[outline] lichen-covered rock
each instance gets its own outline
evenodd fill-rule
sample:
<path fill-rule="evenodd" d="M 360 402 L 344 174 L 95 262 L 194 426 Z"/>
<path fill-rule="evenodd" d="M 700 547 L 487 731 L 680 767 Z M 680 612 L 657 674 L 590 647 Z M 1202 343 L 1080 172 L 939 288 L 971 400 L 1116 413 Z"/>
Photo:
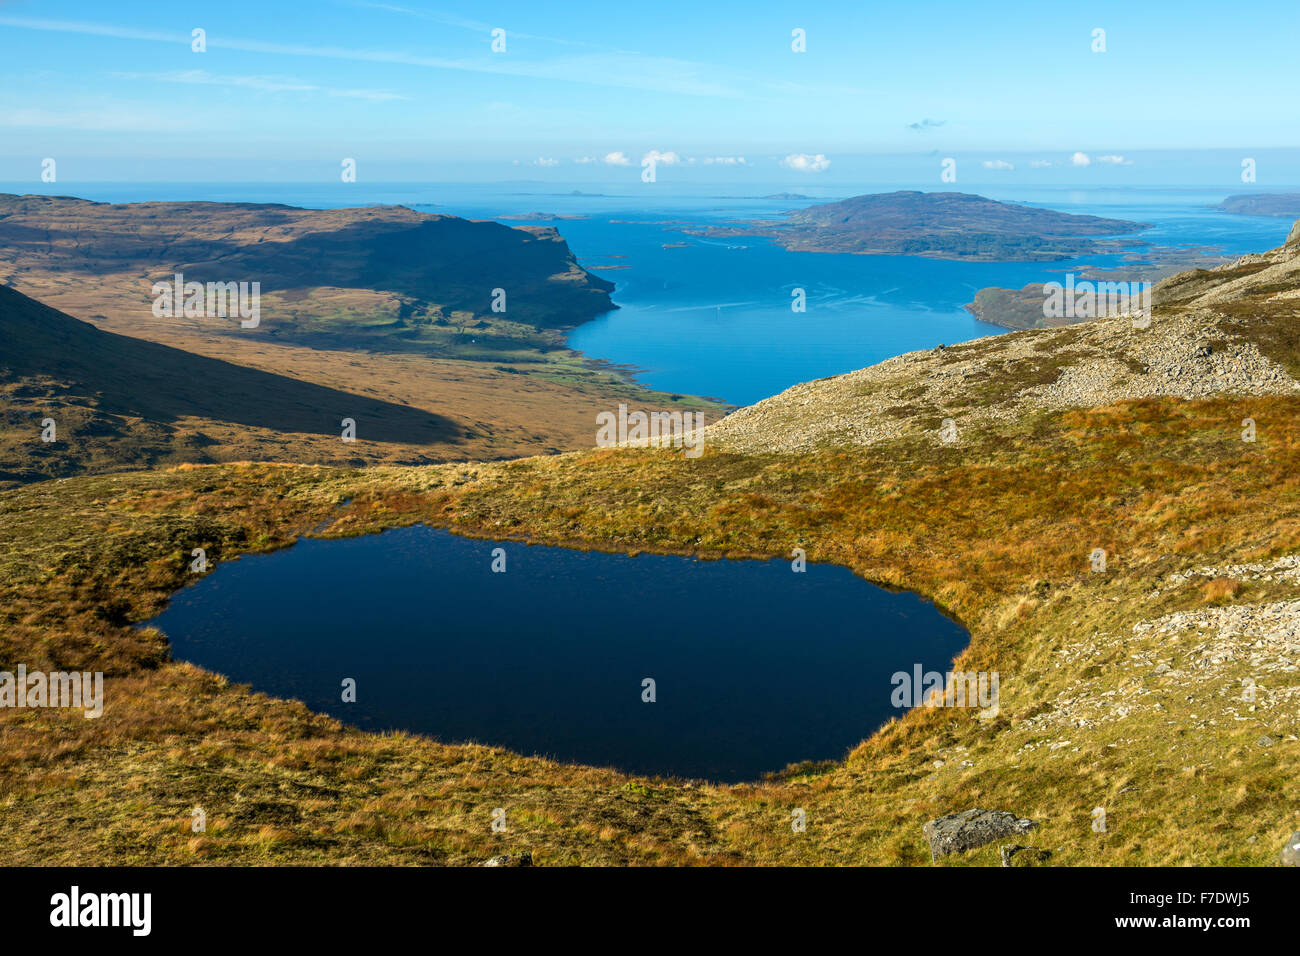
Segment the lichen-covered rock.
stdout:
<path fill-rule="evenodd" d="M 1020 867 L 1040 865 L 1046 863 L 1051 855 L 1051 851 L 1041 849 L 1036 847 L 1016 844 L 1010 844 L 1000 848 L 1001 862 L 1002 867 Z"/>
<path fill-rule="evenodd" d="M 1006 837 L 1022 834 L 1037 826 L 1037 822 L 1005 812 L 971 809 L 932 820 L 924 825 L 923 832 L 929 843 L 933 861 L 941 856 L 973 849 Z"/>

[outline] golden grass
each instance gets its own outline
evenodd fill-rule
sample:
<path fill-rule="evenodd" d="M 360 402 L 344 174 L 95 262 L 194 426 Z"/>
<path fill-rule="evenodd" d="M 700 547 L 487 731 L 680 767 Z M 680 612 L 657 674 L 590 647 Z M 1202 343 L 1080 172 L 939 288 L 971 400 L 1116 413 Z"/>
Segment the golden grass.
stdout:
<path fill-rule="evenodd" d="M 1178 610 L 1294 596 L 1279 582 L 1166 588 L 1167 574 L 1213 563 L 1255 560 L 1300 549 L 1300 401 L 1226 398 L 1200 402 L 1142 401 L 1028 419 L 1002 432 L 971 432 L 958 447 L 908 442 L 800 456 L 745 456 L 712 452 L 691 461 L 669 451 L 613 449 L 504 463 L 348 470 L 295 466 L 225 465 L 41 483 L 0 495 L 0 536 L 12 545 L 0 559 L 0 661 L 105 670 L 108 704 L 101 720 L 44 711 L 0 713 L 0 830 L 7 863 L 465 863 L 527 849 L 538 864 L 929 864 L 920 826 L 930 817 L 976 806 L 1014 811 L 1042 822 L 1032 839 L 1057 864 L 1268 863 L 1300 821 L 1290 788 L 1300 726 L 1277 678 L 1265 681 L 1253 710 L 1233 697 L 1251 671 L 1245 659 L 1223 663 L 1207 683 L 1184 663 L 1197 655 L 1196 637 L 1133 631 L 1133 624 Z M 928 594 L 972 629 L 959 668 L 1001 673 L 1001 716 L 983 722 L 967 710 L 919 709 L 887 724 L 837 763 L 800 765 L 753 785 L 721 786 L 645 778 L 531 758 L 484 746 L 446 746 L 404 734 L 367 735 L 166 658 L 165 636 L 129 626 L 154 614 L 185 580 L 189 548 L 203 545 L 215 561 L 282 546 L 315 528 L 326 537 L 365 533 L 419 521 L 482 537 L 526 539 L 601 549 L 727 556 L 784 556 L 798 543 L 812 560 L 844 564 L 870 579 Z M 1237 424 L 1248 414 L 1260 423 L 1257 443 L 1239 441 Z M 944 863 L 995 863 L 996 845 Z M 195 805 L 208 813 L 208 832 L 194 835 L 186 824 Z M 1089 572 L 1089 553 L 1107 550 L 1107 573 Z M 508 832 L 490 831 L 493 808 L 507 808 Z M 1090 813 L 1105 806 L 1109 829 L 1094 833 Z M 807 811 L 807 833 L 789 827 L 794 808 Z M 1159 661 L 1178 663 L 1174 675 L 1154 673 Z"/>

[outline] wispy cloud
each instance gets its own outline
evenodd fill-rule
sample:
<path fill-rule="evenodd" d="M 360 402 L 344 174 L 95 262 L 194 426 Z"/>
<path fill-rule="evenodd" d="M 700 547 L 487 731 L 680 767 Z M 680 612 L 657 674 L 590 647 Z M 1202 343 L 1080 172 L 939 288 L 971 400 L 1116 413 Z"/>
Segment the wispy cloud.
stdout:
<path fill-rule="evenodd" d="M 184 44 L 188 46 L 192 40 L 189 34 L 159 32 L 107 24 L 99 24 L 80 21 L 63 21 L 37 18 L 9 17 L 0 17 L 0 25 L 44 31 L 70 33 L 136 40 Z"/>
<path fill-rule="evenodd" d="M 1000 159 L 996 160 L 985 160 L 982 164 L 985 169 L 1001 171 L 1012 171 L 1016 168 L 1012 163 Z"/>
<path fill-rule="evenodd" d="M 935 120 L 927 118 L 915 123 L 908 124 L 906 128 L 916 131 L 922 131 L 944 126 L 947 121 L 941 120 Z"/>
<path fill-rule="evenodd" d="M 80 108 L 67 110 L 26 107 L 7 107 L 0 104 L 0 127 L 32 127 L 95 131 L 138 132 L 166 131 L 181 128 L 190 129 L 208 125 L 208 121 L 193 117 L 177 117 L 153 107 L 138 108 L 114 105 L 91 109 Z"/>
<path fill-rule="evenodd" d="M 375 101 L 407 99 L 404 95 L 382 90 L 323 87 L 292 78 L 254 75 L 220 75 L 201 70 L 186 70 L 155 73 L 135 73 L 119 72 L 111 75 L 123 78 L 168 83 L 246 88 L 264 92 L 304 92 Z"/>
<path fill-rule="evenodd" d="M 619 52 L 603 52 L 538 60 L 529 60 L 487 53 L 476 59 L 454 59 L 413 54 L 405 51 L 284 43 L 207 33 L 207 50 L 225 49 L 281 56 L 296 56 L 351 61 L 389 63 L 424 68 L 527 77 L 609 87 L 630 88 L 687 95 L 732 98 L 743 96 L 738 88 L 704 77 L 705 66 L 687 61 Z M 85 22 L 2 16 L 0 25 L 35 30 L 71 33 L 134 40 L 190 45 L 191 36 Z"/>
<path fill-rule="evenodd" d="M 1132 165 L 1132 160 L 1126 160 L 1124 156 L 1111 154 L 1096 157 L 1096 162 L 1105 165 Z"/>
<path fill-rule="evenodd" d="M 399 5 L 363 0 L 344 0 L 345 5 L 358 8 L 369 9 L 407 16 L 489 35 L 493 28 L 507 28 L 505 23 L 492 24 L 438 11 L 419 10 Z M 534 34 L 507 29 L 507 37 L 546 42 L 569 46 L 585 47 L 635 55 L 634 51 L 622 50 L 577 39 Z"/>

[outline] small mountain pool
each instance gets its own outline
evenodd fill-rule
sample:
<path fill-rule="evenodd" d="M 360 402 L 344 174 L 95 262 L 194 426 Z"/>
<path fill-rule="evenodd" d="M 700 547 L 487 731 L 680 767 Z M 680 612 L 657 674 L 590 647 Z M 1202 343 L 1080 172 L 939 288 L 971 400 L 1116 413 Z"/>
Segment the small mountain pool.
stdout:
<path fill-rule="evenodd" d="M 468 539 L 418 525 L 352 539 L 305 539 L 285 550 L 226 562 L 173 598 L 167 611 L 149 623 L 169 634 L 174 655 L 271 695 L 293 698 L 365 730 L 403 729 L 451 742 L 477 741 L 531 754 L 643 773 L 735 782 L 803 760 L 837 759 L 900 710 L 890 704 L 895 672 L 945 671 L 969 638 L 963 629 L 917 595 L 884 591 L 838 566 L 811 565 L 797 574 L 789 561 L 706 561 L 674 556 L 631 556 Z M 355 682 L 355 701 L 343 701 L 348 680 Z"/>

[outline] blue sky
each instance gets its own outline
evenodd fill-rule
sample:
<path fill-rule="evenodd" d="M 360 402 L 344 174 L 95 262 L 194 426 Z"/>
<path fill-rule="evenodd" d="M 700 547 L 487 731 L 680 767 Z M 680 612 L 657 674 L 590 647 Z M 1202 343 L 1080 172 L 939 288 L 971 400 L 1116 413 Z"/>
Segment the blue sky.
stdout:
<path fill-rule="evenodd" d="M 1275 0 L 1236 5 L 1219 2 L 961 3 L 868 4 L 863 2 L 773 3 L 444 3 L 279 0 L 174 3 L 132 0 L 0 0 L 0 180 L 36 177 L 43 157 L 57 158 L 62 180 L 218 180 L 308 178 L 333 174 L 346 156 L 369 178 L 637 180 L 644 155 L 658 152 L 660 178 L 837 181 L 883 167 L 935 166 L 940 156 L 958 156 L 968 181 L 1010 179 L 1062 182 L 1158 181 L 1194 150 L 1218 150 L 1199 167 L 1235 177 L 1235 156 L 1267 155 L 1272 168 L 1300 181 L 1300 100 L 1294 93 L 1300 2 Z M 791 50 L 794 29 L 806 31 L 806 53 Z M 206 32 L 206 52 L 191 50 L 195 27 Z M 493 52 L 491 30 L 505 30 L 505 52 Z M 1096 29 L 1105 30 L 1105 52 L 1093 52 Z"/>

